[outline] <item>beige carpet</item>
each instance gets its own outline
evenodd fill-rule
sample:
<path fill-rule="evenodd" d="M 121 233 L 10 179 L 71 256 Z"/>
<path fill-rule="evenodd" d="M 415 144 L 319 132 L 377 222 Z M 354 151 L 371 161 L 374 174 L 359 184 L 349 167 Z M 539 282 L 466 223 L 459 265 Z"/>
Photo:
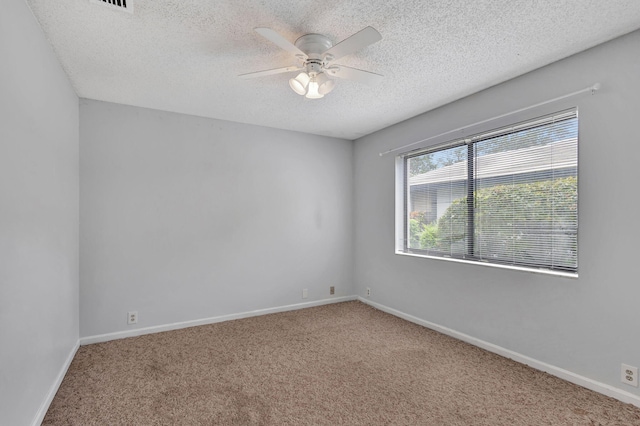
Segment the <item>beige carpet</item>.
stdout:
<path fill-rule="evenodd" d="M 438 425 L 640 425 L 640 408 L 625 404 L 438 333 L 384 313 L 359 302 L 347 302 L 302 310 L 257 317 L 85 346 L 80 348 L 45 418 L 46 425 Z"/>

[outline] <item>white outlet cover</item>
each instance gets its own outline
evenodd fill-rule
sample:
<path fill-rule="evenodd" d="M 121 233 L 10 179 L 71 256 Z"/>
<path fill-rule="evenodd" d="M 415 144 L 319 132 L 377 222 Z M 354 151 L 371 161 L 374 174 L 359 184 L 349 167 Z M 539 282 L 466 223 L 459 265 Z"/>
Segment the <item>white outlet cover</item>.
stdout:
<path fill-rule="evenodd" d="M 624 364 L 621 364 L 621 381 L 631 386 L 638 387 L 638 368 Z"/>
<path fill-rule="evenodd" d="M 307 298 L 308 296 L 308 289 L 303 289 L 302 292 L 302 298 Z"/>
<path fill-rule="evenodd" d="M 136 311 L 129 311 L 128 314 L 127 324 L 131 325 L 132 324 L 136 324 L 137 322 L 138 316 L 138 312 Z"/>

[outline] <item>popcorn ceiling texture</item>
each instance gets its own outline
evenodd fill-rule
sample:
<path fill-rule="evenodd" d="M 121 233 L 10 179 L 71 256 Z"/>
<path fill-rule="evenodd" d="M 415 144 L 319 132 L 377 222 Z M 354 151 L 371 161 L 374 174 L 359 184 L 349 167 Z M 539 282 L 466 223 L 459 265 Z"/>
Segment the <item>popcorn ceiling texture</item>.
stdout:
<path fill-rule="evenodd" d="M 83 0 L 27 0 L 80 97 L 336 137 L 355 139 L 640 28 L 640 2 L 636 0 L 537 0 L 533 2 L 446 0 L 322 0 L 234 0 L 222 1 L 200 0 L 136 0 L 133 15 Z M 347 80 L 338 80 L 334 91 L 321 100 L 309 100 L 294 93 L 288 86 L 289 73 L 248 80 L 237 78 L 238 74 L 286 66 L 294 62 L 291 56 L 253 31 L 254 27 L 270 27 L 293 42 L 303 33 L 322 33 L 337 43 L 370 24 L 384 36 L 381 41 L 338 61 L 342 64 L 375 72 L 386 76 L 378 88 Z"/>

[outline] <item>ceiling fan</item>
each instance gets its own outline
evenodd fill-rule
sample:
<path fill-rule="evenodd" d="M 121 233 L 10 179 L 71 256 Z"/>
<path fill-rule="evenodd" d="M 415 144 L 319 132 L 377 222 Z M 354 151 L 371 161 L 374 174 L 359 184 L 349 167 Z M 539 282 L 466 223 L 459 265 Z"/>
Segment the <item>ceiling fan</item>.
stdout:
<path fill-rule="evenodd" d="M 296 59 L 296 63 L 286 67 L 242 74 L 238 76 L 246 79 L 282 73 L 288 73 L 301 71 L 296 77 L 289 80 L 290 87 L 298 94 L 311 99 L 319 99 L 334 89 L 335 82 L 331 77 L 354 80 L 371 84 L 378 82 L 382 77 L 382 75 L 333 63 L 334 61 L 357 51 L 382 39 L 381 33 L 369 26 L 333 46 L 333 44 L 329 38 L 320 34 L 305 34 L 292 43 L 275 31 L 269 28 L 255 28 L 255 31 L 281 48 L 293 54 Z"/>

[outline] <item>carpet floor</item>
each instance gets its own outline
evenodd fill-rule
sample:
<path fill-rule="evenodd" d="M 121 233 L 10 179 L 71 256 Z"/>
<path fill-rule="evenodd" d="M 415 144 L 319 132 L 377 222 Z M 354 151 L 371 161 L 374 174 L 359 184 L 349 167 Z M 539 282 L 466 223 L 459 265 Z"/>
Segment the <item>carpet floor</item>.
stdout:
<path fill-rule="evenodd" d="M 360 302 L 346 302 L 301 310 L 262 316 L 83 346 L 78 351 L 44 419 L 46 425 L 484 425 L 640 425 L 640 409 L 567 382 L 505 358 L 377 310 Z"/>

